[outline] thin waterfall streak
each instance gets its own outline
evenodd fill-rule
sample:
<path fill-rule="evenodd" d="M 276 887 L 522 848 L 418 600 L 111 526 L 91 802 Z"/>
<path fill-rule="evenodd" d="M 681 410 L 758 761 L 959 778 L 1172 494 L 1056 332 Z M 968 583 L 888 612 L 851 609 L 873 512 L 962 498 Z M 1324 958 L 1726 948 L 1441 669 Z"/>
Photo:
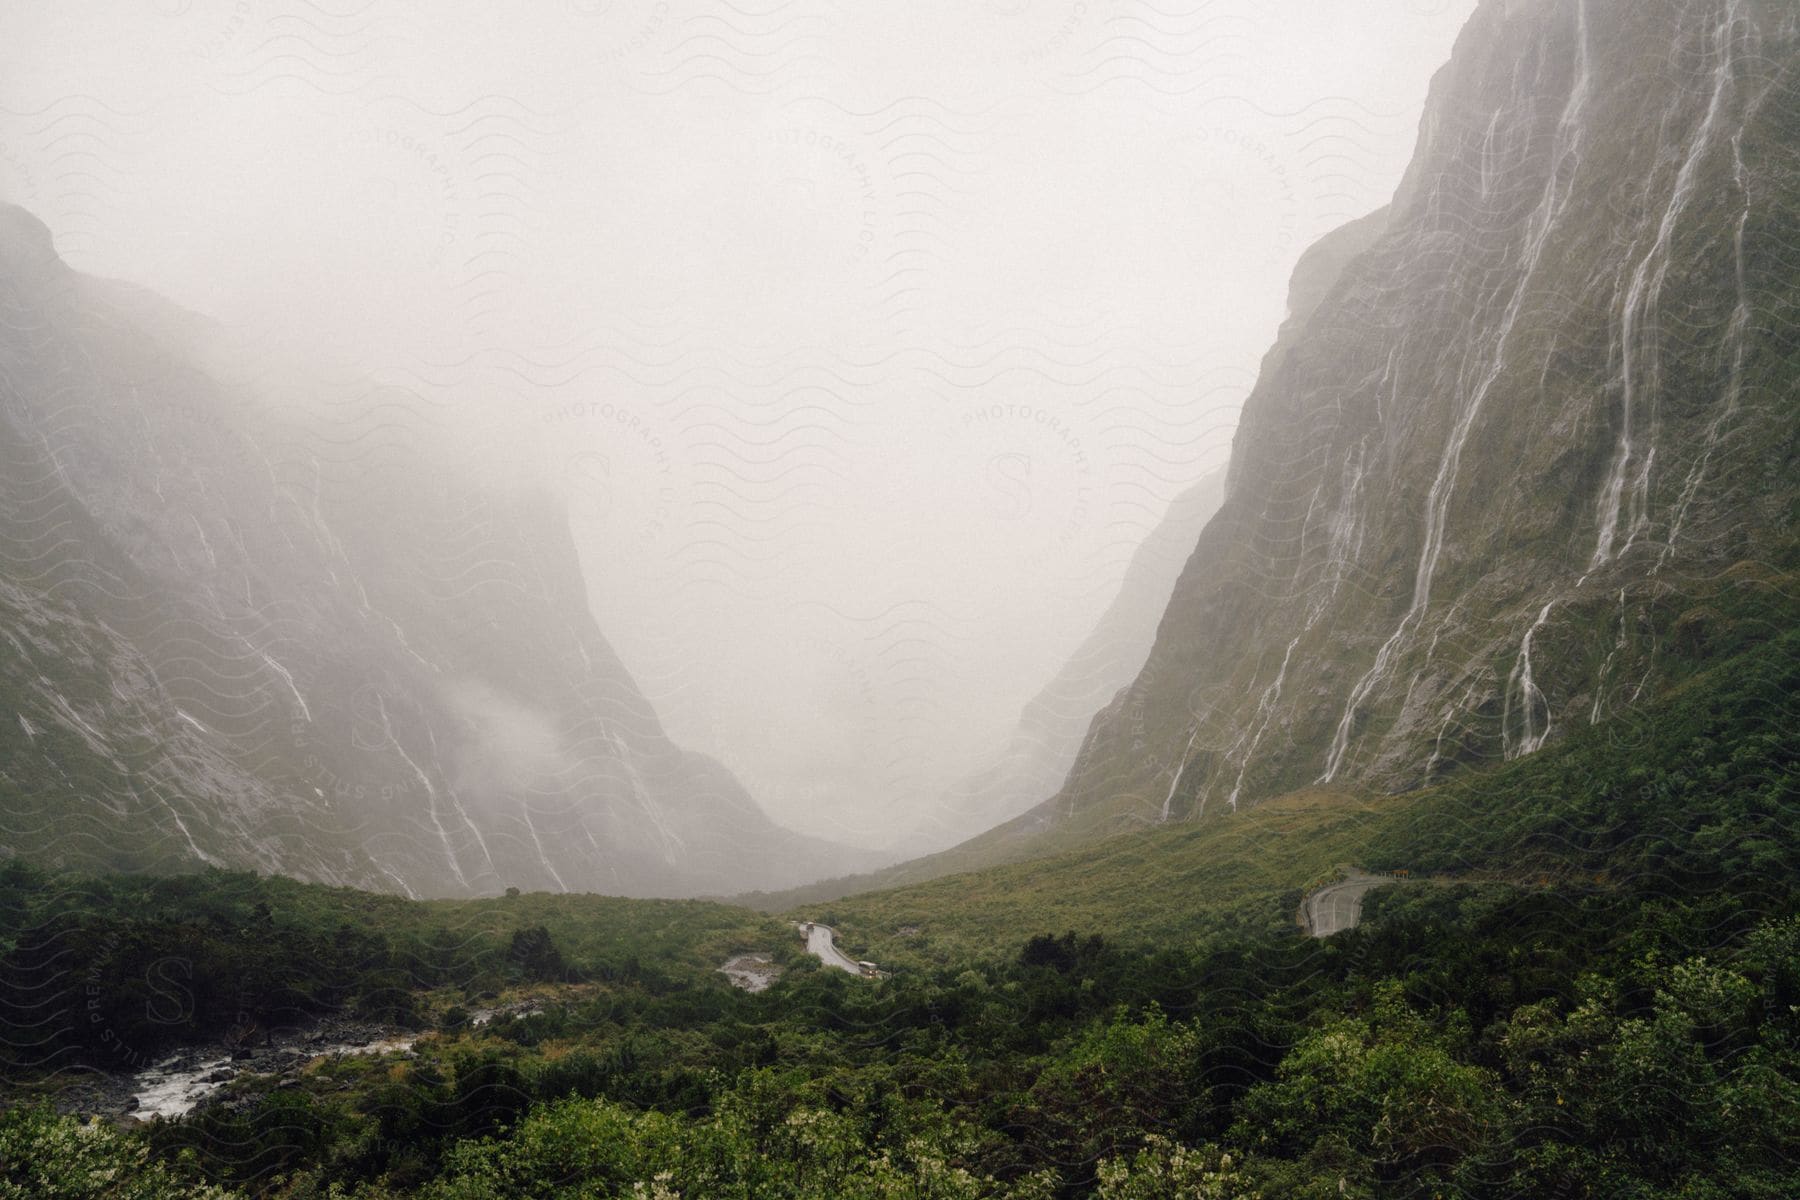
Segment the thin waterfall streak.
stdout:
<path fill-rule="evenodd" d="M 1590 571 L 1628 551 L 1649 524 L 1649 491 L 1656 455 L 1655 432 L 1659 418 L 1661 371 L 1659 324 L 1661 295 L 1671 264 L 1674 232 L 1695 194 L 1698 170 L 1712 144 L 1721 113 L 1735 82 L 1734 36 L 1739 21 L 1741 0 L 1725 0 L 1723 19 L 1712 39 L 1717 60 L 1706 114 L 1678 171 L 1652 243 L 1636 267 L 1620 318 L 1621 371 L 1620 434 L 1598 505 L 1596 547 L 1589 563 Z M 1648 444 L 1639 451 L 1639 408 L 1648 428 Z M 1624 545 L 1618 545 L 1621 523 L 1625 527 Z"/>
<path fill-rule="evenodd" d="M 1541 748 L 1548 737 L 1553 723 L 1553 717 L 1544 694 L 1535 681 L 1532 657 L 1533 640 L 1546 624 L 1556 600 L 1552 599 L 1544 604 L 1537 617 L 1522 639 L 1520 651 L 1508 680 L 1506 707 L 1502 717 L 1503 755 L 1509 759 L 1532 753 Z M 1516 742 L 1512 738 L 1513 697 L 1517 694 L 1522 730 Z M 1536 716 L 1541 707 L 1545 715 L 1542 729 L 1536 728 Z"/>
<path fill-rule="evenodd" d="M 1730 348 L 1730 367 L 1722 406 L 1707 427 L 1701 452 L 1684 483 L 1671 519 L 1669 534 L 1651 574 L 1658 573 L 1674 550 L 1690 506 L 1704 480 L 1724 426 L 1736 413 L 1742 389 L 1742 379 L 1751 309 L 1749 302 L 1744 247 L 1745 234 L 1752 209 L 1752 197 L 1741 148 L 1742 131 L 1733 136 L 1734 175 L 1744 199 L 1744 206 L 1734 230 L 1734 256 L 1736 301 L 1725 339 Z"/>
<path fill-rule="evenodd" d="M 1427 499 L 1423 542 L 1415 575 L 1412 601 L 1392 634 L 1378 651 L 1374 663 L 1351 690 L 1317 783 L 1329 783 L 1343 766 L 1357 712 L 1385 678 L 1395 656 L 1427 611 L 1462 453 L 1487 396 L 1505 368 L 1507 350 L 1548 243 L 1573 192 L 1574 178 L 1581 164 L 1581 114 L 1585 109 L 1591 82 L 1585 2 L 1577 5 L 1578 37 L 1578 72 L 1559 121 L 1549 172 L 1526 243 L 1517 286 L 1507 306 L 1494 339 L 1493 361 L 1463 406 L 1449 436 Z"/>
<path fill-rule="evenodd" d="M 1198 725 L 1191 734 L 1162 806 L 1158 823 L 1167 823 L 1171 815 L 1172 802 L 1188 761 L 1188 756 L 1198 735 Z"/>
<path fill-rule="evenodd" d="M 394 736 L 384 700 L 377 696 L 377 702 L 388 744 L 392 744 L 420 781 L 426 791 L 428 815 L 439 836 L 449 866 L 464 889 L 468 889 L 468 881 L 461 867 L 446 829 L 439 815 L 436 800 L 436 790 L 428 776 Z"/>

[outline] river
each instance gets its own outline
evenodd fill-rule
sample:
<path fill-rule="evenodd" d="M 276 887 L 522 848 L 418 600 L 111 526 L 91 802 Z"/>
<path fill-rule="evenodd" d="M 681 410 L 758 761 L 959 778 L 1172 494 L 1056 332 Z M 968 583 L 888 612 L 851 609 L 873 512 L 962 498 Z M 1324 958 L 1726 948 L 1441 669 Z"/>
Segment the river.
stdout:
<path fill-rule="evenodd" d="M 284 1039 L 277 1045 L 253 1052 L 249 1058 L 239 1058 L 220 1047 L 181 1051 L 130 1077 L 125 1089 L 133 1101 L 127 1108 L 129 1115 L 145 1120 L 155 1117 L 172 1118 L 187 1114 L 208 1097 L 242 1074 L 285 1074 L 298 1069 L 318 1056 L 376 1054 L 411 1050 L 417 1035 L 389 1030 L 362 1036 L 330 1036 L 316 1032 Z"/>

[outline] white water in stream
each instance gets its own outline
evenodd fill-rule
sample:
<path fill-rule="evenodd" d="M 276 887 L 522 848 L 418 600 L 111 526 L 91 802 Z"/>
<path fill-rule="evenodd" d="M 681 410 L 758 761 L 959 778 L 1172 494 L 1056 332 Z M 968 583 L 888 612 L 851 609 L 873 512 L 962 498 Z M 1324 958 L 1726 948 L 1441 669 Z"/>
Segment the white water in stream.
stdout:
<path fill-rule="evenodd" d="M 256 1059 L 235 1063 L 230 1055 L 216 1056 L 193 1062 L 178 1054 L 135 1075 L 131 1086 L 136 1105 L 131 1115 L 145 1120 L 152 1117 L 173 1118 L 187 1114 L 201 1101 L 246 1071 L 254 1073 L 257 1069 Z M 296 1049 L 303 1059 L 335 1055 L 375 1054 L 409 1050 L 417 1040 L 410 1036 L 392 1036 L 361 1042 L 338 1042 Z"/>

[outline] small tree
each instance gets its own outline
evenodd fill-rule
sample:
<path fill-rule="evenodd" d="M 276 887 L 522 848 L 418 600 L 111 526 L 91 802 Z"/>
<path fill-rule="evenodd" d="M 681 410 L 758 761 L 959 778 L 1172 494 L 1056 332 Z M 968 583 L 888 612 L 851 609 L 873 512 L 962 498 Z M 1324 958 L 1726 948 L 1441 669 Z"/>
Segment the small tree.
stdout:
<path fill-rule="evenodd" d="M 518 930 L 514 933 L 508 952 L 508 961 L 525 980 L 560 981 L 569 977 L 567 966 L 546 927 L 541 925 Z"/>

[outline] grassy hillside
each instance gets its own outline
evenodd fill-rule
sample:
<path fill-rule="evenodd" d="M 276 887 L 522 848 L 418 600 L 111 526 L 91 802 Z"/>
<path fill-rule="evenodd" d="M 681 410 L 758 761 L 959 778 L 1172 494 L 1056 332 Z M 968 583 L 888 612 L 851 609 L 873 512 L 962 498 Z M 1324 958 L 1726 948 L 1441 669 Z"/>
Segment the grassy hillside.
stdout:
<path fill-rule="evenodd" d="M 1754 890 L 1757 879 L 1785 877 L 1800 851 L 1800 711 L 1800 633 L 1788 632 L 1693 676 L 1660 701 L 1605 725 L 1581 730 L 1542 753 L 1420 792 L 1386 798 L 1314 789 L 1200 821 L 1109 839 L 1091 848 L 797 908 L 840 929 L 847 949 L 885 963 L 923 965 L 999 955 L 1028 935 L 1074 928 L 1150 944 L 1228 929 L 1270 933 L 1290 925 L 1301 894 L 1345 865 L 1459 879 L 1507 881 L 1529 887 L 1576 884 L 1615 888 L 1625 881 L 1678 895 L 1727 885 Z"/>
<path fill-rule="evenodd" d="M 1334 876 L 1339 865 L 1360 863 L 1374 856 L 1375 840 L 1392 813 L 1415 803 L 1411 798 L 1374 798 L 1339 792 L 1306 792 L 1272 801 L 1240 814 L 1111 838 L 1086 849 L 798 907 L 791 912 L 833 924 L 846 948 L 888 964 L 925 965 L 1005 955 L 1031 934 L 1075 928 L 1136 944 L 1188 938 L 1210 929 L 1231 927 L 1268 935 L 1288 927 L 1303 889 Z"/>
<path fill-rule="evenodd" d="M 1429 870 L 1472 869 L 1465 858 L 1476 850 L 1457 835 L 1458 824 L 1494 829 L 1501 844 L 1518 834 L 1505 810 L 1520 805 L 1517 817 L 1538 813 L 1564 794 L 1586 794 L 1589 782 L 1566 773 L 1597 775 L 1632 769 L 1630 747 L 1668 742 L 1667 721 L 1698 722 L 1690 698 L 1715 691 L 1750 726 L 1769 732 L 1783 704 L 1775 695 L 1738 695 L 1729 679 L 1756 657 L 1794 654 L 1784 634 L 1800 623 L 1800 574 L 1745 560 L 1709 579 L 1653 586 L 1629 638 L 1657 647 L 1660 691 L 1598 727 L 1574 721 L 1537 754 L 1400 796 L 1348 789 L 1301 789 L 1233 816 L 1215 804 L 1199 819 L 1108 837 L 1117 824 L 1099 810 L 1082 812 L 1054 825 L 1031 813 L 938 854 L 877 871 L 775 893 L 750 893 L 733 899 L 765 911 L 833 911 L 855 925 L 861 913 L 882 914 L 864 933 L 885 949 L 878 920 L 892 915 L 900 925 L 918 925 L 966 886 L 995 900 L 995 919 L 1029 908 L 1020 892 L 1071 915 L 1094 901 L 1098 917 L 1147 922 L 1160 931 L 1179 926 L 1186 917 L 1164 915 L 1210 913 L 1221 903 L 1307 883 L 1315 870 L 1356 858 L 1371 836 L 1395 847 L 1394 866 L 1420 868 L 1427 864 L 1396 859 L 1433 850 Z M 1143 865 L 1146 884 L 1176 884 L 1182 891 L 1134 904 L 1133 889 L 1122 884 L 1113 895 L 1089 882 L 1107 873 L 1093 864 L 1118 857 L 1121 872 Z M 1621 633 L 1616 604 L 1589 605 L 1579 653 L 1605 658 Z M 1268 878 L 1259 882 L 1218 860 L 1269 852 Z M 1317 847 L 1276 845 L 1285 830 Z M 1484 863 L 1483 868 L 1524 875 L 1524 865 Z M 1457 759 L 1455 736 L 1443 747 L 1447 761 Z M 898 909 L 916 898 L 920 909 L 909 918 Z M 1189 897 L 1185 887 L 1205 882 L 1205 894 Z M 1738 736 L 1720 726 L 1711 737 Z M 895 898 L 860 900 L 874 892 Z M 1411 823 L 1400 815 L 1418 809 Z"/>

